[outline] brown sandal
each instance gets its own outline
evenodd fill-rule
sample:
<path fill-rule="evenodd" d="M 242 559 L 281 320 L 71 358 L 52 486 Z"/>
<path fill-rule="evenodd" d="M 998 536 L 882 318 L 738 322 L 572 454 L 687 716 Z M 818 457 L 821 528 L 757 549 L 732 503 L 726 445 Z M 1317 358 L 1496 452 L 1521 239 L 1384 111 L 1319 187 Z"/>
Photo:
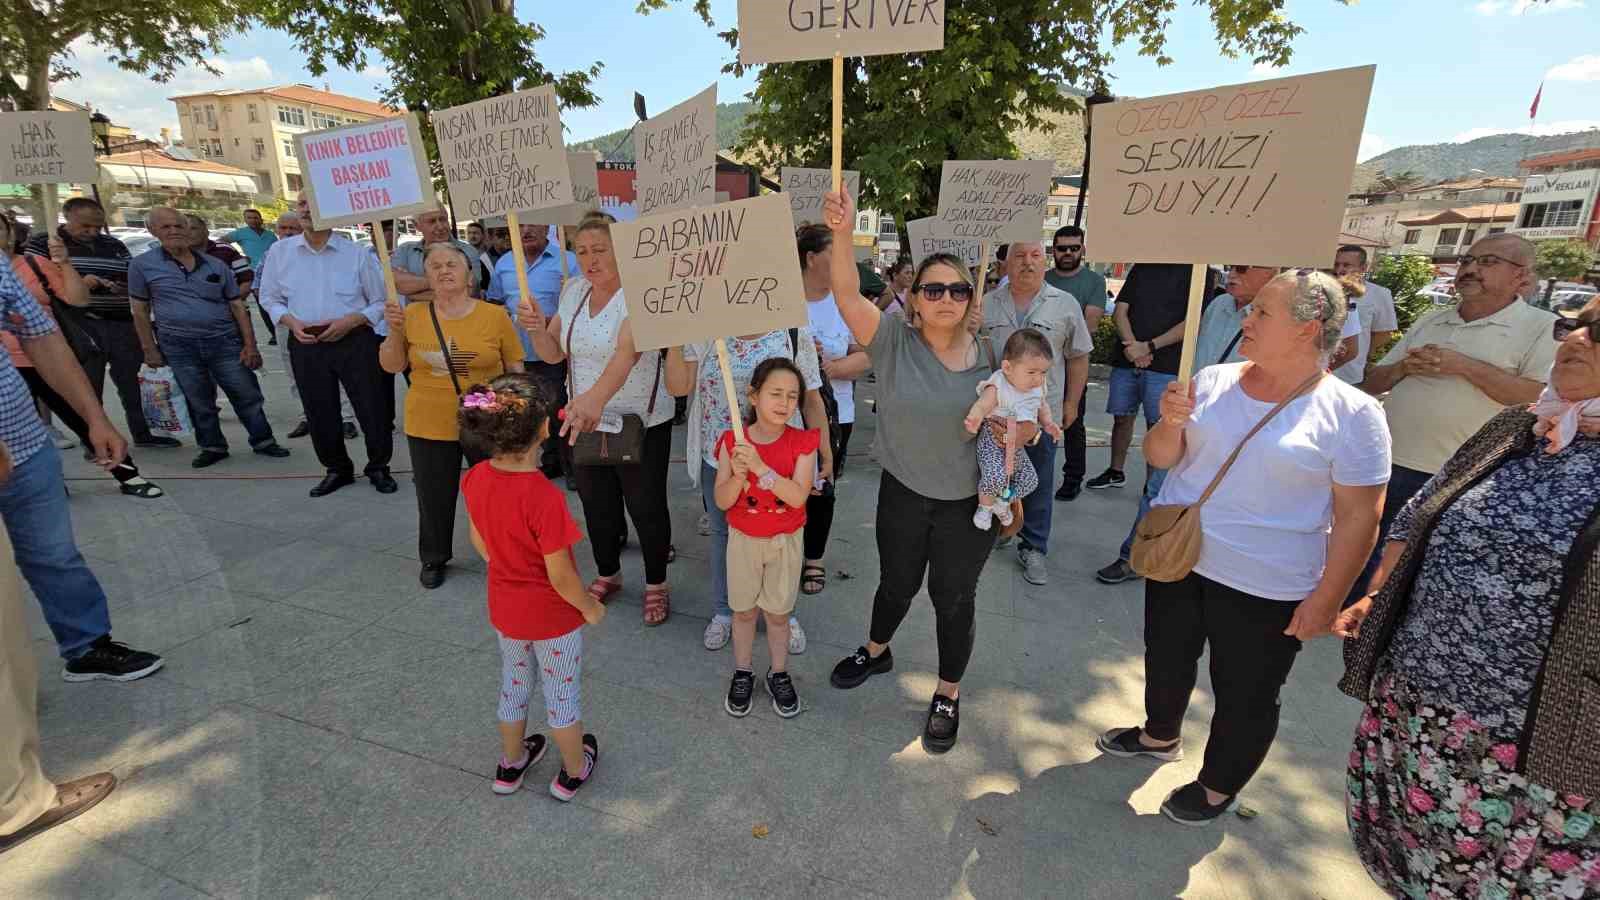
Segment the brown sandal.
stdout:
<path fill-rule="evenodd" d="M 643 598 L 643 620 L 645 625 L 654 627 L 664 623 L 670 615 L 670 590 L 667 586 L 646 587 Z"/>
<path fill-rule="evenodd" d="M 619 592 L 622 588 L 622 583 L 601 578 L 597 578 L 588 585 L 587 592 L 594 600 L 604 605 L 612 594 Z"/>

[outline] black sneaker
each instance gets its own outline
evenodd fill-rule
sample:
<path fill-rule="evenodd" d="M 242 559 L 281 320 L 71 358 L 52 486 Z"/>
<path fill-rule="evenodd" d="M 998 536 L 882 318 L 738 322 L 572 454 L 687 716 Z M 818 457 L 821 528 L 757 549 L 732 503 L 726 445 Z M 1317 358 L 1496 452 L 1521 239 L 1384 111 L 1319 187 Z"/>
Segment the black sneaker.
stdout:
<path fill-rule="evenodd" d="M 799 699 L 791 678 L 787 672 L 769 672 L 766 677 L 766 687 L 771 698 L 773 709 L 780 717 L 789 718 L 797 716 L 801 710 Z"/>
<path fill-rule="evenodd" d="M 290 439 L 296 439 L 304 437 L 309 434 L 309 425 L 307 421 L 303 419 L 286 435 Z"/>
<path fill-rule="evenodd" d="M 547 743 L 544 735 L 533 735 L 524 739 L 523 744 L 526 749 L 527 759 L 521 766 L 509 766 L 502 764 L 497 765 L 496 777 L 492 785 L 493 792 L 500 795 L 508 795 L 516 792 L 521 787 L 526 771 L 541 760 L 547 749 Z"/>
<path fill-rule="evenodd" d="M 563 802 L 571 801 L 579 789 L 591 778 L 598 759 L 598 751 L 597 740 L 594 735 L 585 733 L 582 738 L 585 760 L 585 773 L 578 777 L 570 776 L 563 767 L 551 782 L 550 789 L 552 796 Z"/>
<path fill-rule="evenodd" d="M 106 635 L 96 640 L 86 653 L 74 659 L 67 661 L 62 671 L 63 680 L 70 682 L 84 682 L 98 680 L 125 682 L 141 679 L 159 670 L 165 664 L 160 656 L 146 652 L 134 650 Z"/>
<path fill-rule="evenodd" d="M 840 661 L 834 668 L 830 676 L 830 683 L 835 687 L 841 689 L 851 689 L 860 685 L 872 675 L 893 670 L 893 659 L 891 649 L 886 647 L 878 657 L 871 657 L 866 647 L 862 646 L 852 655 Z"/>
<path fill-rule="evenodd" d="M 342 426 L 342 433 L 345 440 L 352 440 L 359 436 L 356 424 L 349 422 L 345 422 Z"/>
<path fill-rule="evenodd" d="M 922 740 L 923 747 L 928 753 L 941 754 L 947 752 L 956 742 L 959 725 L 959 698 L 950 698 L 943 695 L 936 694 L 931 702 Z"/>
<path fill-rule="evenodd" d="M 1095 577 L 1100 582 L 1104 584 L 1118 584 L 1137 579 L 1142 577 L 1132 568 L 1128 561 L 1119 559 L 1113 563 L 1098 570 Z"/>
<path fill-rule="evenodd" d="M 1054 498 L 1059 501 L 1071 502 L 1077 499 L 1082 490 L 1082 486 L 1081 482 L 1064 482 L 1057 490 L 1054 495 Z"/>
<path fill-rule="evenodd" d="M 1162 804 L 1161 811 L 1167 818 L 1181 825 L 1192 827 L 1204 827 L 1227 812 L 1237 809 L 1239 802 L 1237 795 L 1228 798 L 1220 804 L 1214 805 L 1208 803 L 1205 789 L 1197 780 L 1174 790 Z"/>
<path fill-rule="evenodd" d="M 1087 481 L 1083 486 L 1089 489 L 1096 490 L 1114 487 L 1121 488 L 1126 484 L 1126 476 L 1122 471 L 1109 468 L 1101 474 Z"/>
<path fill-rule="evenodd" d="M 1174 762 L 1184 758 L 1180 740 L 1160 748 L 1145 746 L 1140 739 L 1142 729 L 1138 727 L 1112 729 L 1096 738 L 1095 746 L 1103 753 L 1120 758 L 1146 757 L 1163 762 Z"/>
<path fill-rule="evenodd" d="M 744 670 L 736 670 L 731 680 L 730 686 L 725 701 L 725 709 L 727 713 L 735 717 L 745 717 L 751 710 L 754 685 L 753 672 Z"/>

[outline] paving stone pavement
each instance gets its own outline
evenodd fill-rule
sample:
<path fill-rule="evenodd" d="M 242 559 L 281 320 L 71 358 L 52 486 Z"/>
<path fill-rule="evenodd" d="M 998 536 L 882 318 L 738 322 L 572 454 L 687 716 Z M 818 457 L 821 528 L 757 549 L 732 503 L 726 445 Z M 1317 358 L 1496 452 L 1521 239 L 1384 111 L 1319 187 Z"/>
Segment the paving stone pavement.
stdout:
<path fill-rule="evenodd" d="M 604 623 L 586 634 L 585 724 L 601 741 L 598 774 L 571 805 L 556 803 L 544 788 L 558 764 L 552 752 L 514 797 L 492 795 L 498 655 L 483 603 L 483 567 L 468 545 L 463 512 L 450 581 L 432 593 L 418 587 L 414 497 L 403 439 L 397 441 L 398 495 L 380 496 L 364 482 L 317 501 L 305 496 L 319 471 L 306 439 L 283 461 L 255 458 L 225 406 L 235 457 L 189 480 L 192 449 L 139 452 L 140 462 L 170 493 L 156 502 L 130 499 L 68 451 L 74 521 L 82 550 L 110 593 L 116 638 L 166 655 L 166 670 L 132 685 L 66 685 L 42 618 L 34 623 L 45 766 L 57 780 L 111 768 L 123 783 L 100 807 L 0 858 L 0 896 L 22 898 L 487 897 L 520 890 L 542 897 L 1029 897 L 1360 898 L 1380 896 L 1352 853 L 1343 820 L 1343 768 L 1357 705 L 1337 693 L 1338 646 L 1322 640 L 1303 651 L 1286 691 L 1278 744 L 1244 798 L 1259 815 L 1197 830 L 1174 826 L 1157 813 L 1162 798 L 1197 772 L 1211 708 L 1204 675 L 1187 723 L 1188 759 L 1162 767 L 1100 757 L 1091 744 L 1100 730 L 1142 719 L 1142 587 L 1096 585 L 1091 573 L 1112 558 L 1136 508 L 1136 489 L 1093 492 L 1057 507 L 1046 589 L 1026 585 L 1010 550 L 997 550 L 982 575 L 975 658 L 964 683 L 961 741 L 946 757 L 928 757 L 917 742 L 937 663 L 930 606 L 918 603 L 895 640 L 896 671 L 848 693 L 827 686 L 828 669 L 864 639 L 876 571 L 872 416 L 863 403 L 830 546 L 828 590 L 798 604 L 811 647 L 791 665 L 806 712 L 782 722 L 763 704 L 741 721 L 721 711 L 731 651 L 705 652 L 699 641 L 708 613 L 705 540 L 694 532 L 701 505 L 679 462 L 673 466 L 674 615 L 662 628 L 641 625 L 637 551 L 623 557 L 628 586 Z M 273 351 L 264 384 L 281 437 L 299 417 Z M 1091 413 L 1091 444 L 1104 444 L 1110 418 Z M 1090 449 L 1091 476 L 1105 465 L 1106 450 Z M 1093 385 L 1089 408 L 1104 410 L 1104 386 Z"/>

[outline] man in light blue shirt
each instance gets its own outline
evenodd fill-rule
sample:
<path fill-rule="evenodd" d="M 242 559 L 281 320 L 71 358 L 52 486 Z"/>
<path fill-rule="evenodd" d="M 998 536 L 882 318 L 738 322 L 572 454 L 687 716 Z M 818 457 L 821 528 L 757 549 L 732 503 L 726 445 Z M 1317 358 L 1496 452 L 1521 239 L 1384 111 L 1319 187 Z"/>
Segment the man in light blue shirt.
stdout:
<path fill-rule="evenodd" d="M 562 263 L 558 252 L 566 252 L 568 273 L 577 275 L 577 258 L 569 251 L 559 251 L 550 241 L 550 228 L 544 224 L 520 224 L 521 241 L 527 263 L 526 277 L 530 294 L 546 318 L 553 317 L 557 312 L 562 284 Z M 489 301 L 503 304 L 515 324 L 520 291 L 516 275 L 515 254 L 507 252 L 497 260 L 486 296 Z M 542 385 L 557 398 L 558 407 L 566 404 L 566 363 L 546 363 L 539 359 L 526 332 L 519 326 L 517 330 L 524 346 L 525 370 L 539 379 Z M 552 479 L 559 475 L 570 454 L 564 441 L 553 439 L 545 443 L 541 468 Z"/>
<path fill-rule="evenodd" d="M 249 260 L 252 268 L 258 272 L 268 250 L 277 239 L 275 232 L 265 227 L 261 213 L 254 209 L 246 209 L 243 214 L 245 226 L 234 230 L 225 236 L 224 241 L 238 244 Z"/>
<path fill-rule="evenodd" d="M 1281 270 L 1275 267 L 1231 265 L 1227 268 L 1226 284 L 1228 292 L 1215 298 L 1207 307 L 1200 323 L 1194 360 L 1195 370 L 1217 364 L 1243 361 L 1238 346 L 1242 338 L 1242 325 L 1250 304 L 1259 292 Z"/>

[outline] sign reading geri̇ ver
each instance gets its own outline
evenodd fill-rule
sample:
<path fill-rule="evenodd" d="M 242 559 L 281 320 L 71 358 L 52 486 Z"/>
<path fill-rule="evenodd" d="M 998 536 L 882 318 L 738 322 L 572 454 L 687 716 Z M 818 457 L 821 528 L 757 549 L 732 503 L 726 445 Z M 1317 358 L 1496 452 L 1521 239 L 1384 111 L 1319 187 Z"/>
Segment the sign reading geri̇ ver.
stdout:
<path fill-rule="evenodd" d="M 1094 198 L 1094 253 L 1098 259 L 1176 263 L 1237 262 L 1271 266 L 1323 265 L 1339 231 L 1376 68 L 1367 66 L 1095 106 L 1089 196 Z"/>
<path fill-rule="evenodd" d="M 944 48 L 945 0 L 749 0 L 738 0 L 739 60 L 745 65 L 831 58 L 837 55 L 849 57 L 929 51 Z"/>
<path fill-rule="evenodd" d="M 0 183 L 25 184 L 96 183 L 99 177 L 94 160 L 93 137 L 87 112 L 0 112 L 0 174 Z"/>
<path fill-rule="evenodd" d="M 780 194 L 765 194 L 754 198 L 646 217 L 612 225 L 613 244 L 626 299 L 635 347 L 642 351 L 730 336 L 798 327 L 807 324 L 807 312 L 788 201 Z"/>
<path fill-rule="evenodd" d="M 294 147 L 301 165 L 314 224 L 319 228 L 372 222 L 381 219 L 414 215 L 436 207 L 426 155 L 415 115 L 409 115 L 294 135 Z"/>
<path fill-rule="evenodd" d="M 572 204 L 573 192 L 559 116 L 559 105 L 553 86 L 547 85 L 438 111 L 431 116 L 453 208 L 457 219 L 472 220 Z"/>

